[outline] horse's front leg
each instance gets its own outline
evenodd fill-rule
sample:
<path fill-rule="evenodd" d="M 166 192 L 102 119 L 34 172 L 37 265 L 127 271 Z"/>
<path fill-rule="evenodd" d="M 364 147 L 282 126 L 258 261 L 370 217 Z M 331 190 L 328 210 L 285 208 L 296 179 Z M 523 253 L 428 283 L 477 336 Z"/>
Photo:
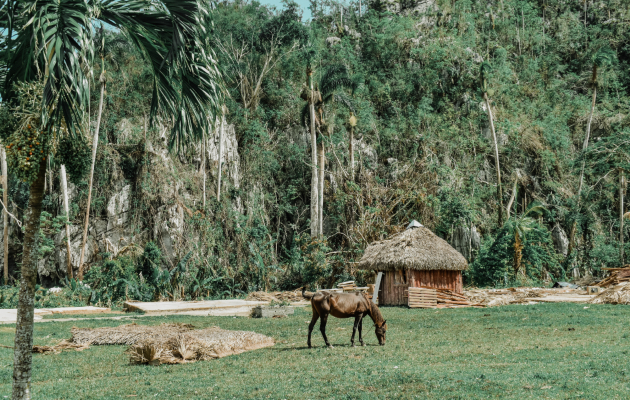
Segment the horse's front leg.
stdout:
<path fill-rule="evenodd" d="M 312 319 L 308 327 L 308 335 L 307 344 L 310 349 L 311 347 L 311 335 L 315 325 L 319 317 L 319 315 L 315 309 L 314 307 L 313 309 L 313 314 Z"/>
<path fill-rule="evenodd" d="M 333 347 L 329 342 L 327 338 L 326 333 L 325 331 L 328 317 L 328 315 L 321 315 L 320 330 L 326 345 L 327 346 L 330 348 L 334 348 Z"/>
<path fill-rule="evenodd" d="M 362 314 L 359 314 L 355 316 L 355 320 L 353 326 L 353 330 L 351 340 L 351 346 L 353 347 L 355 346 L 354 342 L 355 334 L 358 328 L 362 318 Z M 359 332 L 359 337 L 361 338 L 361 332 L 360 334 Z M 360 339 L 361 343 L 363 341 Z"/>
<path fill-rule="evenodd" d="M 359 333 L 359 340 L 361 344 L 361 346 L 365 346 L 365 344 L 362 338 L 362 322 L 364 315 L 362 315 L 360 320 L 359 323 L 358 329 Z"/>

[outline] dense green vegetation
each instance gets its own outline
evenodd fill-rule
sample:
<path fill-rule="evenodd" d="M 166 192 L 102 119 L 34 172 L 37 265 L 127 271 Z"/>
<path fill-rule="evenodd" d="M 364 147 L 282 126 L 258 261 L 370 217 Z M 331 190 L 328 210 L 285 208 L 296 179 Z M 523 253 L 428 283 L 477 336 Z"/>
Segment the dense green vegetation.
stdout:
<path fill-rule="evenodd" d="M 476 399 L 498 398 L 507 399 L 627 399 L 629 389 L 627 356 L 630 346 L 627 330 L 627 309 L 621 306 L 592 305 L 587 309 L 577 304 L 541 304 L 530 306 L 515 305 L 489 309 L 411 310 L 400 308 L 384 308 L 383 312 L 388 321 L 387 343 L 384 347 L 378 346 L 371 324 L 365 323 L 367 347 L 349 348 L 352 325 L 350 320 L 329 319 L 327 332 L 334 349 L 324 348 L 320 332 L 313 334 L 314 349 L 306 349 L 306 330 L 311 311 L 307 308 L 298 310 L 290 318 L 274 319 L 174 316 L 137 318 L 134 323 L 156 325 L 165 322 L 191 323 L 199 328 L 214 325 L 226 329 L 251 330 L 275 337 L 276 346 L 221 359 L 184 365 L 131 366 L 122 346 L 95 346 L 81 352 L 67 351 L 57 355 L 34 355 L 33 396 L 39 399 L 59 398 L 74 399 L 119 398 L 135 395 L 139 398 L 219 398 L 260 399 L 269 397 L 282 399 L 315 398 L 381 399 L 385 398 Z M 70 336 L 71 327 L 118 326 L 122 321 L 102 320 L 36 323 L 34 344 L 54 344 Z M 11 381 L 12 350 L 0 347 L 0 395 L 8 395 Z M 0 326 L 0 344 L 12 346 L 15 327 L 11 325 Z"/>
<path fill-rule="evenodd" d="M 293 288 L 306 283 L 325 285 L 350 278 L 367 279 L 355 266 L 367 244 L 404 228 L 414 218 L 450 241 L 458 228 L 475 226 L 483 240 L 465 277 L 470 285 L 498 285 L 507 282 L 567 279 L 576 274 L 601 274 L 601 268 L 621 265 L 619 203 L 620 170 L 630 168 L 630 9 L 624 0 L 585 4 L 558 0 L 506 0 L 485 2 L 436 0 L 415 11 L 413 2 L 374 2 L 362 10 L 330 1 L 312 3 L 313 21 L 303 23 L 298 6 L 289 2 L 278 10 L 252 2 L 217 2 L 208 39 L 225 78 L 227 121 L 234 125 L 240 158 L 239 185 L 227 178 L 220 203 L 215 200 L 216 165 L 208 165 L 208 203 L 203 209 L 198 148 L 191 145 L 172 155 L 172 169 L 165 169 L 155 155 L 162 143 L 159 129 L 146 129 L 145 118 L 150 109 L 151 67 L 120 32 L 105 32 L 107 87 L 91 210 L 94 219 L 107 214 L 107 199 L 124 184 L 132 184 L 132 205 L 127 217 L 138 238 L 130 258 L 106 261 L 113 254 L 104 254 L 91 275 L 108 277 L 108 289 L 98 288 L 102 301 L 130 296 L 146 299 L 162 296 L 187 298 L 233 296 L 258 289 Z M 324 239 L 309 238 L 310 171 L 310 139 L 302 124 L 307 64 L 313 68 L 316 83 L 331 67 L 344 66 L 355 89 L 338 89 L 339 99 L 321 104 L 328 134 L 319 138 L 325 142 Z M 159 207 L 181 204 L 186 224 L 174 257 L 162 257 L 157 275 L 138 259 L 148 241 L 159 243 L 154 226 Z M 483 93 L 487 93 L 496 128 L 503 195 L 498 199 L 493 140 Z M 70 221 L 81 224 L 87 196 L 87 178 L 79 178 Z M 18 210 L 26 209 L 26 186 L 11 175 L 10 195 Z M 356 169 L 353 180 L 348 157 L 349 119 L 351 109 L 358 120 L 354 129 Z M 554 228 L 573 238 L 568 255 L 558 254 L 550 237 Z M 58 193 L 50 192 L 43 203 L 52 217 L 61 212 Z M 93 121 L 98 104 L 98 82 L 93 82 L 90 107 Z M 582 146 L 590 123 L 590 142 L 585 152 Z M 596 92 L 594 113 L 589 123 L 594 88 Z M 122 121 L 132 121 L 131 129 L 122 130 Z M 527 212 L 536 206 L 542 210 L 534 216 Z M 503 207 L 503 222 L 499 224 L 499 208 Z M 584 185 L 579 183 L 584 161 Z"/>

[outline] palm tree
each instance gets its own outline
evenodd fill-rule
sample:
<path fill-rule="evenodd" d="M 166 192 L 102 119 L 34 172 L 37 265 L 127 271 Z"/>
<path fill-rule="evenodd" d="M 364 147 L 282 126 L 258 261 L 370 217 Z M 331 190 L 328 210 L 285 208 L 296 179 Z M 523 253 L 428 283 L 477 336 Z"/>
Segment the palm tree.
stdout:
<path fill-rule="evenodd" d="M 497 178 L 497 194 L 499 206 L 498 225 L 502 227 L 503 221 L 503 207 L 502 203 L 503 197 L 500 166 L 498 146 L 498 143 L 494 125 L 493 116 L 488 95 L 489 90 L 491 92 L 493 91 L 488 89 L 488 74 L 490 71 L 490 66 L 487 62 L 483 62 L 480 67 L 481 86 L 488 114 L 494 144 L 496 172 Z"/>
<path fill-rule="evenodd" d="M 89 98 L 89 81 L 96 44 L 94 40 L 94 25 L 98 20 L 126 33 L 132 43 L 140 49 L 152 67 L 153 77 L 153 93 L 151 105 L 151 124 L 159 117 L 172 125 L 169 148 L 177 150 L 203 138 L 204 122 L 213 118 L 220 105 L 220 74 L 214 59 L 206 50 L 206 17 L 210 11 L 207 4 L 193 0 L 159 0 L 155 1 L 129 0 L 12 0 L 4 3 L 0 11 L 1 42 L 4 49 L 0 75 L 5 79 L 1 99 L 10 104 L 18 99 L 17 84 L 43 81 L 43 95 L 39 106 L 38 134 L 44 145 L 65 136 L 76 139 L 85 126 L 80 115 L 87 109 Z M 34 293 L 37 273 L 36 236 L 39 230 L 47 156 L 40 161 L 30 160 L 34 173 L 30 182 L 29 211 L 24 233 L 20 288 L 14 351 L 13 399 L 29 399 L 32 357 Z"/>
<path fill-rule="evenodd" d="M 356 126 L 358 121 L 356 117 L 353 112 L 350 112 L 350 116 L 348 120 L 349 130 L 349 162 L 351 181 L 354 182 L 355 165 L 354 158 L 354 150 L 353 146 L 354 136 L 354 129 Z"/>
<path fill-rule="evenodd" d="M 3 197 L 3 205 L 2 209 L 3 221 L 3 244 L 4 248 L 3 257 L 3 273 L 4 285 L 8 284 L 8 216 L 7 211 L 3 208 L 8 206 L 8 172 L 6 160 L 6 154 L 3 147 L 0 151 L 0 159 L 2 179 Z"/>
<path fill-rule="evenodd" d="M 319 213 L 318 209 L 319 204 L 318 195 L 319 184 L 317 153 L 317 142 L 316 125 L 315 110 L 314 106 L 315 102 L 320 100 L 320 93 L 315 91 L 313 79 L 314 70 L 312 66 L 312 62 L 316 52 L 312 46 L 308 46 L 305 52 L 307 80 L 300 97 L 307 102 L 302 112 L 302 122 L 306 127 L 304 114 L 308 112 L 310 123 L 311 149 L 311 191 L 310 214 L 310 229 L 312 238 L 319 236 Z"/>
<path fill-rule="evenodd" d="M 325 159 L 325 149 L 323 136 L 331 136 L 334 127 L 332 122 L 326 123 L 324 116 L 324 111 L 325 105 L 336 101 L 342 103 L 352 110 L 355 110 L 350 100 L 343 94 L 337 92 L 341 89 L 351 89 L 353 92 L 356 87 L 356 83 L 350 78 L 347 67 L 343 65 L 331 65 L 322 76 L 313 91 L 315 100 L 305 105 L 302 111 L 302 123 L 305 125 L 307 119 L 309 119 L 313 131 L 316 126 L 319 140 L 316 139 L 317 155 L 319 169 L 317 183 L 317 235 L 323 235 L 323 202 Z M 310 82 L 312 86 L 312 78 Z"/>
<path fill-rule="evenodd" d="M 524 214 L 517 218 L 511 219 L 507 221 L 508 228 L 514 235 L 514 257 L 513 262 L 514 278 L 516 279 L 517 275 L 521 268 L 522 262 L 523 241 L 524 241 L 528 232 L 535 228 L 535 219 L 530 216 L 541 216 L 545 210 L 545 208 L 539 205 L 537 205 L 528 209 Z M 528 271 L 524 271 L 525 276 Z"/>
<path fill-rule="evenodd" d="M 597 91 L 597 80 L 599 68 L 610 65 L 615 57 L 614 51 L 608 47 L 602 47 L 593 57 L 593 63 L 590 84 L 593 90 L 592 95 L 591 109 L 587 123 L 585 138 L 583 143 L 582 152 L 586 152 L 589 143 L 592 121 L 596 103 Z M 585 168 L 585 159 L 582 162 L 577 195 L 577 200 L 579 205 L 583 184 Z M 577 222 L 574 222 L 571 229 L 569 241 L 568 256 L 570 255 L 574 246 L 574 242 Z"/>

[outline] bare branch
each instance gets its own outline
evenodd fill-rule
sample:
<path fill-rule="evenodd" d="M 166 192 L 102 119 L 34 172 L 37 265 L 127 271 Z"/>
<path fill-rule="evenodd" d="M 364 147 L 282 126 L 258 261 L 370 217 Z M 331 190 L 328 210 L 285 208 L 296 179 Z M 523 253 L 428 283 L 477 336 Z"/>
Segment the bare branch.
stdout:
<path fill-rule="evenodd" d="M 22 227 L 22 223 L 12 214 L 10 213 L 4 203 L 0 199 L 0 204 L 1 204 L 5 212 L 11 217 L 12 217 L 20 228 Z"/>

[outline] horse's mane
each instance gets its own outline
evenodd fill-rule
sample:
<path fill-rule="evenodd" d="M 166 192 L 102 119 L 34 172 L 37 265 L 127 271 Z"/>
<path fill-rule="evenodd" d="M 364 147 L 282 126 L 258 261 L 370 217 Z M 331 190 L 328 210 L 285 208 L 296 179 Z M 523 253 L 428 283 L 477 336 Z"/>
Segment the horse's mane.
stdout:
<path fill-rule="evenodd" d="M 370 315 L 374 323 L 378 325 L 384 321 L 384 319 L 377 305 L 373 303 L 369 298 L 368 300 L 367 298 L 370 309 Z"/>

